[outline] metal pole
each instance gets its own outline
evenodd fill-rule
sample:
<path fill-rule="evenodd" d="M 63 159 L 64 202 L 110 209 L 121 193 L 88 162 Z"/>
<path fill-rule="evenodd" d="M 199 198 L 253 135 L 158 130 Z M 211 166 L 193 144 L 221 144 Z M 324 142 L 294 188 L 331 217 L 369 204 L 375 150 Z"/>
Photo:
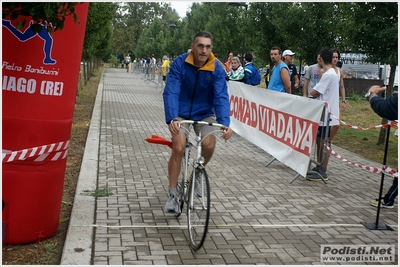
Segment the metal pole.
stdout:
<path fill-rule="evenodd" d="M 389 226 L 383 223 L 379 223 L 380 210 L 381 206 L 381 200 L 383 188 L 385 174 L 382 170 L 381 179 L 381 181 L 379 193 L 378 202 L 377 214 L 375 223 L 369 222 L 362 222 L 362 224 L 366 227 L 371 230 L 388 230 L 393 231 L 393 229 Z M 387 166 L 386 165 L 388 150 L 388 146 L 390 134 L 390 124 L 387 129 L 386 141 L 384 155 L 383 162 L 383 166 Z"/>
<path fill-rule="evenodd" d="M 241 63 L 244 68 L 244 52 L 245 46 L 244 48 L 245 44 L 245 36 L 243 36 L 242 43 L 242 52 Z"/>
<path fill-rule="evenodd" d="M 178 35 L 179 33 L 178 47 L 179 48 L 178 55 L 179 56 L 181 52 L 180 42 L 181 40 L 181 31 L 179 26 L 178 31 L 179 29 Z"/>
<path fill-rule="evenodd" d="M 381 179 L 380 189 L 379 191 L 378 206 L 377 213 L 375 225 L 376 229 L 378 229 L 380 212 L 381 204 L 381 200 L 383 188 L 385 174 L 382 170 Z M 383 162 L 383 166 L 386 166 L 387 157 L 388 147 L 390 132 L 390 124 L 387 129 L 387 133 L 385 146 Z"/>
<path fill-rule="evenodd" d="M 244 68 L 244 60 L 245 42 L 246 37 L 245 35 L 245 31 L 243 31 L 243 36 L 242 51 L 242 65 Z M 247 13 L 248 5 L 246 4 L 242 5 L 244 6 L 246 10 L 245 11 L 245 21 L 247 21 Z"/>

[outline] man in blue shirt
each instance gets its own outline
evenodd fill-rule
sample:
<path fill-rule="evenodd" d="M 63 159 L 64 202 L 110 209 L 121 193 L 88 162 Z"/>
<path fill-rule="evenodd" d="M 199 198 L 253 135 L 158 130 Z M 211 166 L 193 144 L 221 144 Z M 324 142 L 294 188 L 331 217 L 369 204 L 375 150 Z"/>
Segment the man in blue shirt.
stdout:
<path fill-rule="evenodd" d="M 245 80 L 247 84 L 252 85 L 259 85 L 261 81 L 261 75 L 257 67 L 252 63 L 253 59 L 253 55 L 248 53 L 245 55 L 244 62 L 245 60 Z"/>
<path fill-rule="evenodd" d="M 282 60 L 282 52 L 280 48 L 276 46 L 275 46 L 271 48 L 270 55 L 271 61 L 274 65 L 274 67 L 272 68 L 270 80 L 268 85 L 268 89 L 273 90 L 279 92 L 285 92 L 290 94 L 291 93 L 291 89 L 289 71 L 288 67 Z"/>

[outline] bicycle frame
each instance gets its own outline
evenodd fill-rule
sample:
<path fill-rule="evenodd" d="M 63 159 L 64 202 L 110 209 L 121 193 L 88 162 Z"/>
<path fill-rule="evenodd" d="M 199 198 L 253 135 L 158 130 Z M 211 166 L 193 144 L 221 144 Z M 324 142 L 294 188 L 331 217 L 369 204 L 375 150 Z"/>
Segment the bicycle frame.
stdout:
<path fill-rule="evenodd" d="M 187 202 L 187 195 L 188 185 L 190 184 L 189 173 L 188 173 L 190 162 L 189 164 L 190 154 L 190 149 L 193 144 L 189 141 L 190 127 L 186 136 L 186 143 L 185 152 L 182 160 L 184 161 L 183 167 L 185 167 L 183 184 L 184 186 L 183 196 L 182 200 Z M 197 133 L 195 138 L 196 144 L 195 143 L 196 150 L 196 156 L 193 162 L 191 173 L 193 178 L 193 174 L 196 168 L 200 167 L 204 168 L 204 164 L 205 160 L 201 155 L 202 149 L 201 142 L 202 144 L 202 136 L 200 130 L 198 135 Z M 179 122 L 180 125 L 185 124 L 199 124 L 208 125 L 216 127 L 224 127 L 226 126 L 216 123 L 210 123 L 202 121 L 183 120 Z M 223 130 L 215 130 L 205 136 L 213 133 L 219 131 Z"/>
<path fill-rule="evenodd" d="M 195 137 L 196 145 L 195 143 L 196 151 L 196 157 L 195 157 L 193 162 L 191 171 L 191 175 L 189 177 L 190 157 L 190 150 L 193 145 L 189 140 L 189 136 L 190 128 L 186 137 L 186 144 L 185 151 L 182 161 L 183 159 L 183 163 L 182 165 L 185 169 L 183 170 L 184 174 L 183 185 L 184 185 L 183 190 L 183 195 L 182 200 L 186 202 L 188 201 L 188 189 L 190 182 L 193 177 L 195 169 L 200 166 L 205 167 L 203 166 L 204 162 L 204 158 L 201 155 L 202 150 L 201 141 L 202 141 L 201 137 L 201 133 L 200 131 L 198 136 L 196 133 L 196 139 Z"/>

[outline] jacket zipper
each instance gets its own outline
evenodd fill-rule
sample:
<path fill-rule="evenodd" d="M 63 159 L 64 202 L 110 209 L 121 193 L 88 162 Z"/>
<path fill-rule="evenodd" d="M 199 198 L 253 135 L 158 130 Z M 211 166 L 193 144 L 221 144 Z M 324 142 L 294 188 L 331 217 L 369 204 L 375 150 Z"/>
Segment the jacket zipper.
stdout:
<path fill-rule="evenodd" d="M 197 72 L 195 84 L 192 96 L 190 109 L 189 114 L 189 119 L 192 119 L 192 111 L 194 100 L 197 87 L 197 84 L 199 73 L 198 69 Z"/>

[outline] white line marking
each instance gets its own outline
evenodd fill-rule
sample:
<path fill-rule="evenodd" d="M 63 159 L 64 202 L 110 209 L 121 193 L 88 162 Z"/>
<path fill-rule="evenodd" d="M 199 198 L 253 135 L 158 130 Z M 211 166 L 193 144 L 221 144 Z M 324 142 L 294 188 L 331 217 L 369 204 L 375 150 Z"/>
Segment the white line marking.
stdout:
<path fill-rule="evenodd" d="M 297 227 L 362 227 L 362 228 L 366 227 L 361 224 L 293 224 L 271 225 L 260 225 L 238 224 L 233 224 L 215 225 L 209 224 L 209 227 L 229 228 L 236 227 L 241 227 L 270 228 L 274 228 Z M 86 227 L 109 228 L 187 228 L 187 225 L 146 225 L 142 224 L 134 225 L 121 225 L 123 226 L 115 225 L 99 225 L 96 224 L 92 225 L 70 225 L 76 227 Z M 388 225 L 393 228 L 398 228 L 398 225 Z"/>

